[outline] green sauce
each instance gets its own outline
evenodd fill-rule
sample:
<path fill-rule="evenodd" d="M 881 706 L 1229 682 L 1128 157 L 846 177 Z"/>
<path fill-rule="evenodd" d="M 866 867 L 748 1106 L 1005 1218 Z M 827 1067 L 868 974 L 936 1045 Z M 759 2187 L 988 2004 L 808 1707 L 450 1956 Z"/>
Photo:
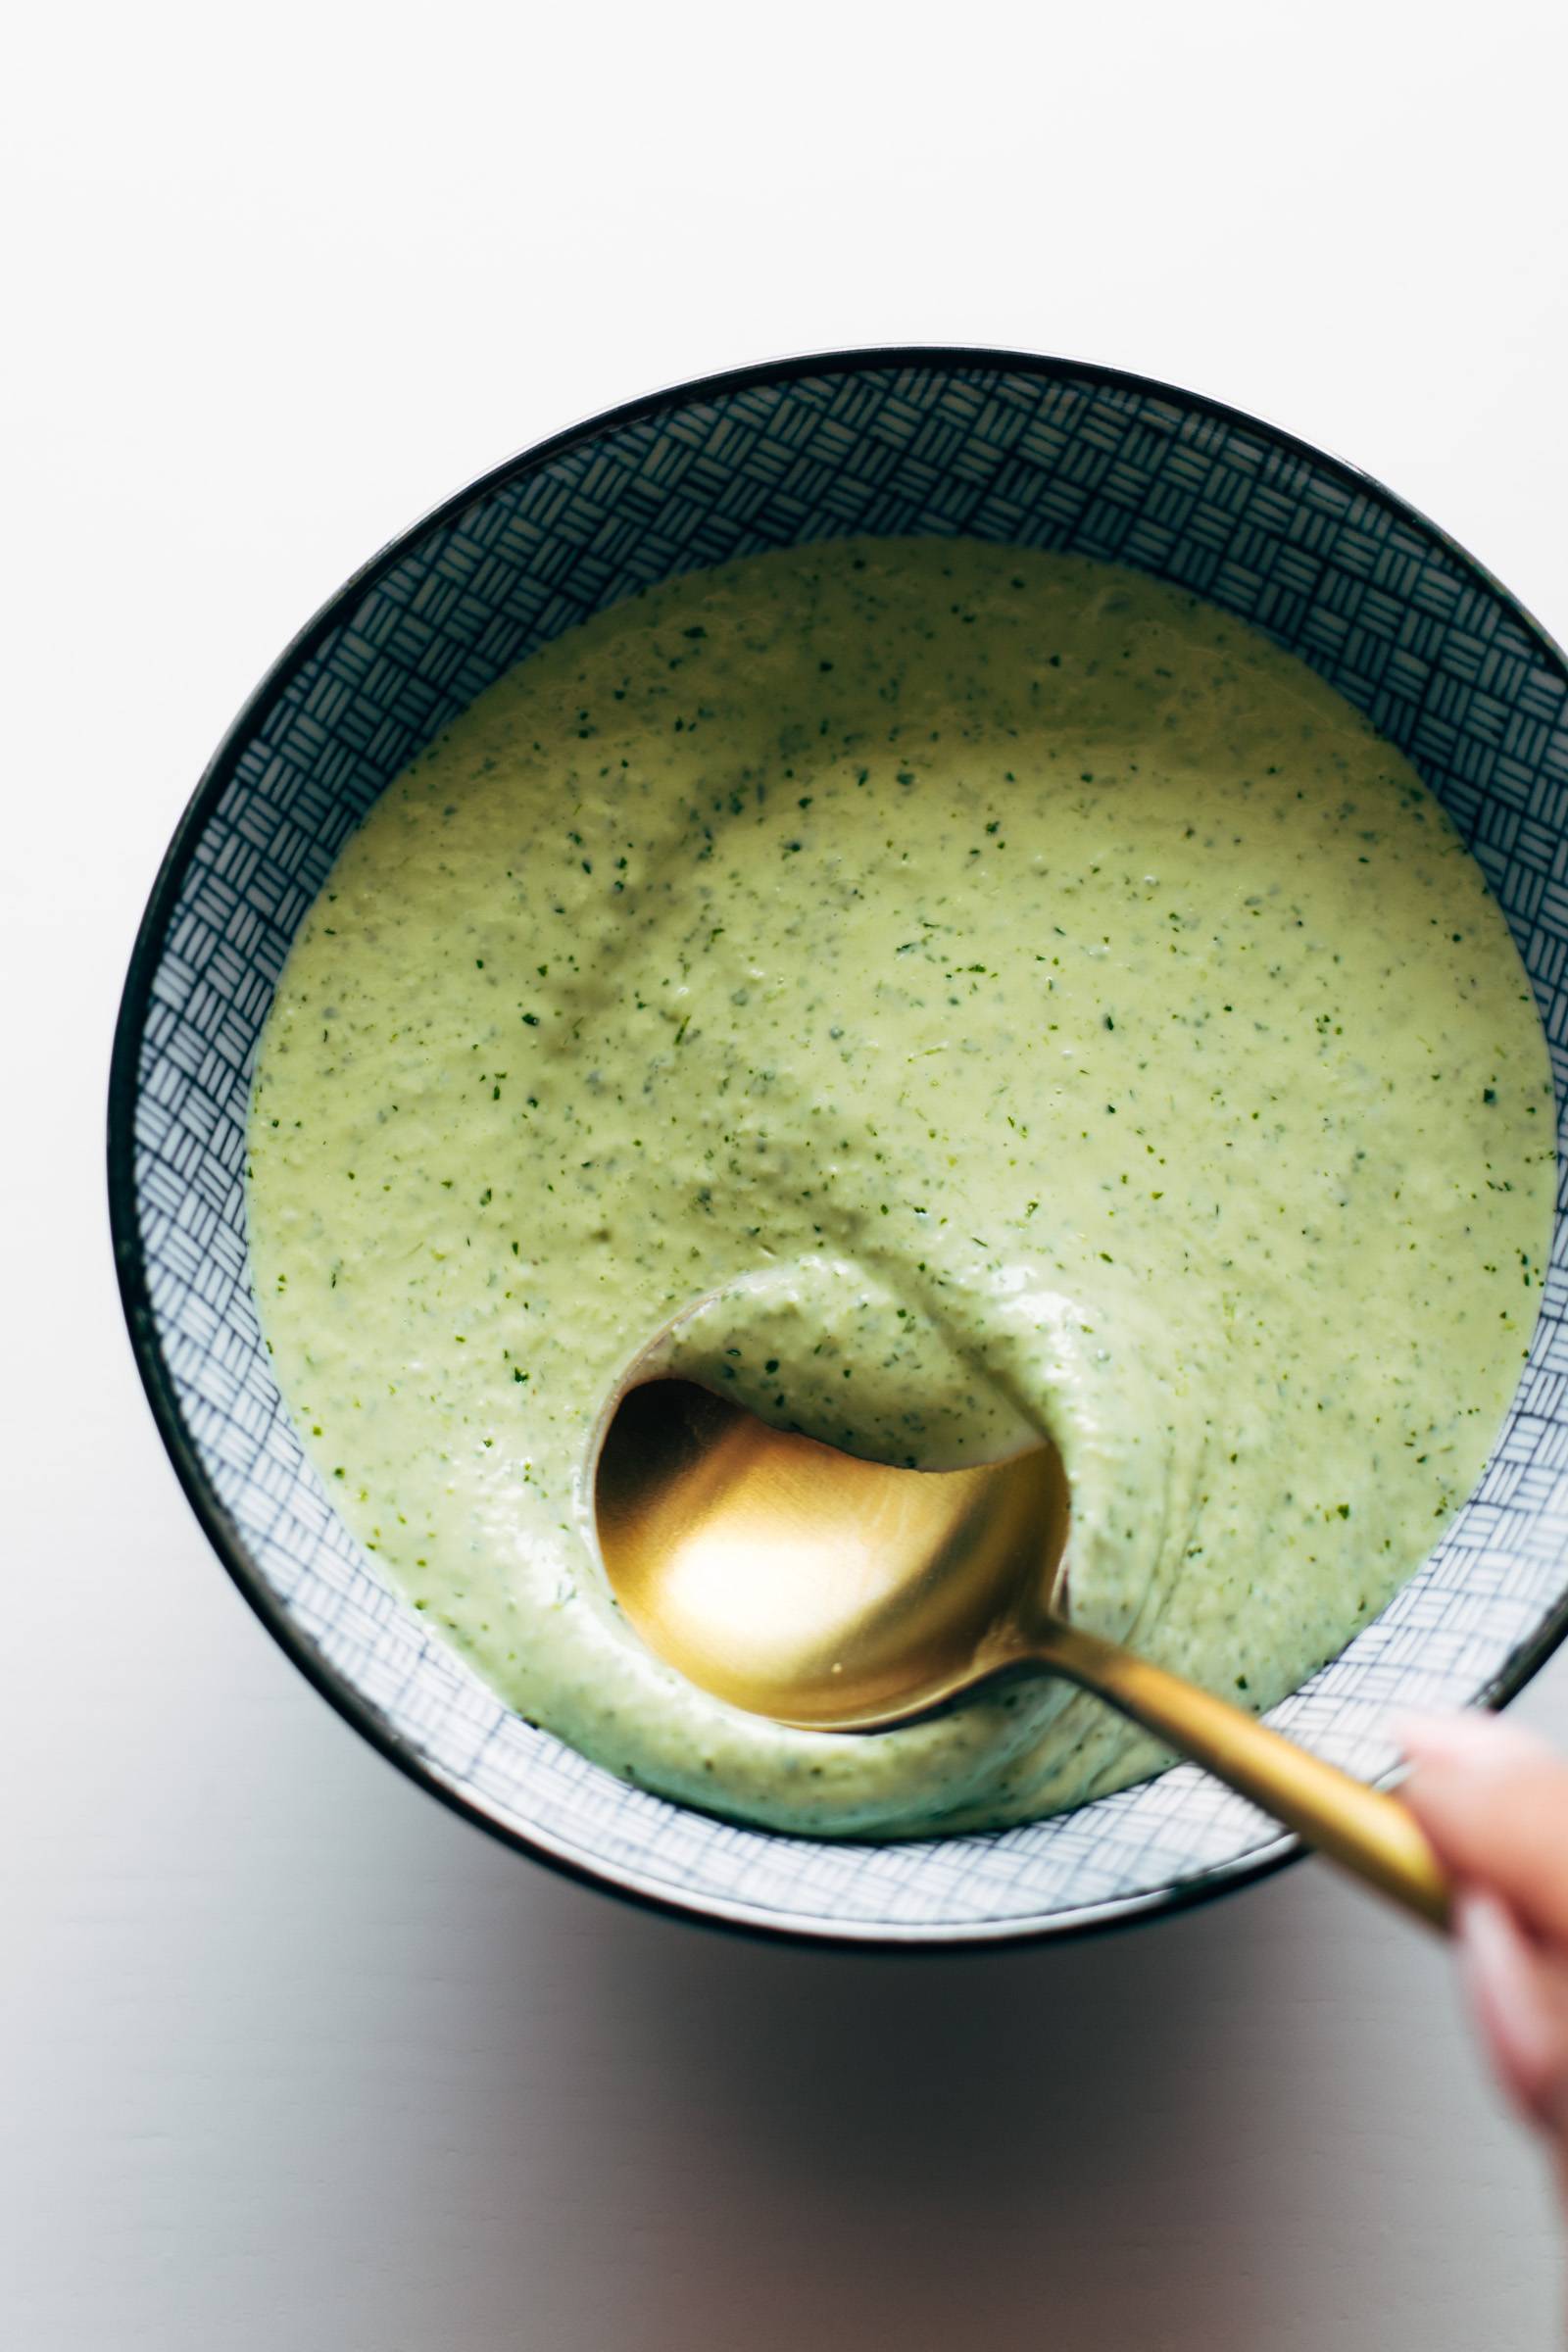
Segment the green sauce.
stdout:
<path fill-rule="evenodd" d="M 1049 1428 L 1074 1484 L 1073 1600 L 1079 1618 L 1254 1706 L 1272 1705 L 1389 1599 L 1473 1485 L 1521 1369 L 1546 1255 L 1554 1167 L 1546 1052 L 1524 971 L 1480 874 L 1415 772 L 1326 685 L 1252 630 L 1136 573 L 1004 548 L 936 540 L 808 547 L 669 582 L 559 640 L 495 686 L 390 788 L 350 843 L 295 944 L 265 1036 L 250 1126 L 250 1212 L 256 1288 L 278 1377 L 334 1501 L 391 1576 L 514 1706 L 623 1776 L 686 1801 L 792 1831 L 897 1836 L 1029 1818 L 1150 1770 L 1155 1751 L 1095 1703 L 1044 1683 L 871 1739 L 791 1732 L 710 1700 L 643 1650 L 610 1598 L 594 1543 L 590 1482 L 595 1422 L 631 1359 L 688 1307 L 678 1359 L 777 1421 L 886 1459 L 935 1467 L 987 1456 Z"/>

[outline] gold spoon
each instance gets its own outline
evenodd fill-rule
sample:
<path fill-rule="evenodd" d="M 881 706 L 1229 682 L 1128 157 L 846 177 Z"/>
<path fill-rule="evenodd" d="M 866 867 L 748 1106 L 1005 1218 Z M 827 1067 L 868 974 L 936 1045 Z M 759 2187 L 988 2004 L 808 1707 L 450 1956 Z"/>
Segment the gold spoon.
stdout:
<path fill-rule="evenodd" d="M 662 1376 L 627 1391 L 610 1419 L 595 1477 L 601 1553 L 620 1606 L 648 1646 L 695 1683 L 734 1705 L 798 1727 L 862 1733 L 895 1727 L 1019 1669 L 1064 1675 L 1233 1787 L 1330 1857 L 1439 1928 L 1448 1925 L 1450 1890 L 1425 1836 L 1403 1806 L 1266 1728 L 1248 1712 L 1069 1622 L 1066 1610 L 1067 1484 L 1059 1455 L 1049 1443 L 993 1465 L 938 1473 L 890 1468 L 768 1426 L 740 1406 L 685 1380 Z"/>

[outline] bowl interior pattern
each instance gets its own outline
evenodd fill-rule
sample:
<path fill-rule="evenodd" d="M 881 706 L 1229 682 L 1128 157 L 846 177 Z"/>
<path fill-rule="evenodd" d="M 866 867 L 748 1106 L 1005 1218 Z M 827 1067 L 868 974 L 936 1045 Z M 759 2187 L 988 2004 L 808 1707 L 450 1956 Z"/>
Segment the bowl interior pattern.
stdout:
<path fill-rule="evenodd" d="M 256 1043 L 294 932 L 349 832 L 414 752 L 518 657 L 641 585 L 753 551 L 850 533 L 963 534 L 1106 557 L 1199 591 L 1306 658 L 1411 758 L 1458 823 L 1507 915 L 1537 990 L 1563 1100 L 1568 1039 L 1568 739 L 1562 659 L 1505 594 L 1442 535 L 1373 484 L 1282 435 L 1185 394 L 1094 370 L 1001 355 L 855 354 L 733 376 L 621 411 L 507 466 L 413 532 L 345 590 L 284 657 L 223 745 L 189 812 L 150 905 L 122 1010 L 111 1120 L 111 1181 L 122 1280 L 144 1375 L 176 1464 L 218 1546 L 259 1609 L 330 1696 L 429 1785 L 539 1852 L 635 1892 L 712 1917 L 813 1936 L 945 1941 L 1044 1933 L 1189 1899 L 1291 1850 L 1272 1824 L 1188 1767 L 1051 1822 L 996 1835 L 881 1847 L 767 1836 L 710 1820 L 628 1787 L 511 1713 L 386 1586 L 335 1514 L 294 1433 L 269 1367 L 248 1284 L 242 1166 L 247 1094 Z M 1391 1703 L 1448 1704 L 1512 1689 L 1561 1634 L 1568 1597 L 1568 1352 L 1563 1330 L 1568 1226 L 1560 1211 L 1541 1324 L 1504 1436 L 1479 1489 L 1420 1573 L 1348 1649 L 1275 1712 L 1279 1725 L 1368 1777 L 1392 1763 L 1383 1726 Z"/>

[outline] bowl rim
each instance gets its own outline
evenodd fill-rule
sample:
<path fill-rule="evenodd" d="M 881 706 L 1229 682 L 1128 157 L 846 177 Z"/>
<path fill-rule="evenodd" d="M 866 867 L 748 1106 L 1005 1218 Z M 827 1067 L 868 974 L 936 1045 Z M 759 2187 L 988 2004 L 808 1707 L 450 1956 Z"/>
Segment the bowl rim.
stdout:
<path fill-rule="evenodd" d="M 108 1093 L 107 1176 L 114 1261 L 132 1351 L 158 1433 L 201 1529 L 243 1598 L 286 1655 L 341 1718 L 426 1793 L 500 1841 L 576 1883 L 674 1920 L 764 1941 L 832 1950 L 932 1953 L 1019 1947 L 1149 1922 L 1264 1879 L 1305 1854 L 1299 1838 L 1283 1832 L 1217 1868 L 1156 1887 L 1049 1915 L 941 1926 L 835 1922 L 680 1891 L 611 1861 L 590 1860 L 541 1828 L 522 1829 L 436 1766 L 318 1647 L 265 1578 L 205 1469 L 159 1342 L 137 1211 L 133 1141 L 140 1047 L 169 925 L 199 840 L 261 718 L 303 662 L 391 569 L 474 502 L 605 434 L 709 399 L 817 376 L 845 376 L 902 368 L 1036 377 L 1138 394 L 1235 427 L 1305 460 L 1414 526 L 1501 604 L 1547 663 L 1568 679 L 1568 655 L 1518 598 L 1446 530 L 1376 477 L 1290 430 L 1218 399 L 1135 370 L 1002 346 L 906 343 L 821 350 L 761 361 L 669 384 L 594 414 L 514 453 L 425 512 L 345 578 L 271 662 L 223 734 L 194 788 L 162 858 L 135 933 L 115 1027 Z M 1567 1592 L 1478 1694 L 1478 1704 L 1494 1709 L 1512 1699 L 1568 1637 Z M 1401 1777 L 1395 1768 L 1374 1784 L 1387 1788 Z"/>

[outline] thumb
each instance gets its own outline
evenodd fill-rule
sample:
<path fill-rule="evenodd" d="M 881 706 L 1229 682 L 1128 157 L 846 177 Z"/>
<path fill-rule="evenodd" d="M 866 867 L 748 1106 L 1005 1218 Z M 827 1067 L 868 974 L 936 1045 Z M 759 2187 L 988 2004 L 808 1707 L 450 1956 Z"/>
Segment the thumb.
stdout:
<path fill-rule="evenodd" d="M 1405 1717 L 1395 1731 L 1414 1769 L 1400 1790 L 1401 1798 L 1422 1824 L 1445 1864 L 1461 1885 L 1492 1891 L 1547 1949 L 1568 1951 L 1568 1765 L 1547 1744 L 1514 1725 L 1475 1711 L 1445 1717 Z"/>

